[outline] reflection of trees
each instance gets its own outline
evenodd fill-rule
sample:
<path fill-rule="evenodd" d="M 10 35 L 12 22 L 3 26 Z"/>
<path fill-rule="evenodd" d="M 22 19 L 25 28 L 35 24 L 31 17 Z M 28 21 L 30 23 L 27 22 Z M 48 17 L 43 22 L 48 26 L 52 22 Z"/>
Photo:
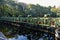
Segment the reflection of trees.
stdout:
<path fill-rule="evenodd" d="M 21 27 L 11 26 L 6 25 L 2 24 L 4 25 L 0 25 L 0 31 L 3 32 L 6 37 L 10 38 L 14 37 L 18 35 L 28 35 L 29 37 L 29 34 L 33 34 L 33 36 L 37 37 L 38 35 L 38 37 L 42 36 L 42 32 L 41 34 L 37 31 L 33 31 L 26 28 Z M 38 34 L 37 35 L 37 33 L 38 33 Z"/>
<path fill-rule="evenodd" d="M 4 35 L 6 35 L 8 37 L 12 37 L 12 36 L 7 34 L 10 30 L 11 29 L 5 26 L 1 25 L 0 26 L 0 31 L 4 33 Z"/>
<path fill-rule="evenodd" d="M 27 35 L 28 39 L 35 38 L 37 40 L 41 37 L 44 36 L 42 35 L 46 33 L 38 30 L 29 29 L 25 27 L 19 26 L 20 27 L 11 25 L 0 24 L 0 31 L 3 32 L 6 37 L 9 38 L 15 37 L 16 39 L 18 36 L 19 35 L 25 35 L 23 36 Z M 32 37 L 31 38 L 31 36 L 32 36 Z"/>

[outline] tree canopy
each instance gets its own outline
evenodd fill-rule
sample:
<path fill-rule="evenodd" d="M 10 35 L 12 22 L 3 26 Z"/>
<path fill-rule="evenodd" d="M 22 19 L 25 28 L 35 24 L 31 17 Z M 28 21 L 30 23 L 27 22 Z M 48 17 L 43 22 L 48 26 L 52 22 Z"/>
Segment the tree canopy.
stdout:
<path fill-rule="evenodd" d="M 15 16 L 15 17 L 22 16 L 22 17 L 27 17 L 28 15 L 31 15 L 31 17 L 44 17 L 45 14 L 49 14 L 52 15 L 53 14 L 56 15 L 56 9 L 51 7 L 50 5 L 49 7 L 40 6 L 39 4 L 34 5 L 34 4 L 26 4 L 26 3 L 21 3 L 21 2 L 17 3 L 15 1 L 9 0 L 7 1 L 7 0 L 0 0 L 1 3 L 0 3 L 0 16 L 12 16 L 12 17 Z M 51 8 L 52 8 L 52 11 L 51 11 Z M 54 17 L 53 15 L 52 17 Z M 2 2 L 3 2 L 3 3 Z M 2 4 L 1 4 L 2 3 Z"/>

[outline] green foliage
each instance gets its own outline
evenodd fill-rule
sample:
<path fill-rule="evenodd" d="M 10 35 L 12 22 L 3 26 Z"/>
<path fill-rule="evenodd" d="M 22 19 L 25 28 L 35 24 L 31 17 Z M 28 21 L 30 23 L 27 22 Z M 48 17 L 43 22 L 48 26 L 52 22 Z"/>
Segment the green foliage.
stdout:
<path fill-rule="evenodd" d="M 34 5 L 34 4 L 29 4 L 28 5 L 24 3 L 17 3 L 11 0 L 5 1 L 3 0 L 1 1 L 1 3 L 0 3 L 0 16 L 15 16 L 15 17 L 22 16 L 22 17 L 27 17 L 28 15 L 31 15 L 31 17 L 44 17 L 45 14 L 50 14 L 50 15 L 54 13 L 51 11 L 51 6 L 48 7 L 43 7 L 43 6 L 41 6 L 38 4 L 37 5 Z M 2 2 L 3 2 L 3 3 Z M 5 3 L 6 2 L 6 3 Z M 1 3 L 2 3 L 2 4 Z M 53 17 L 53 16 L 52 16 Z"/>

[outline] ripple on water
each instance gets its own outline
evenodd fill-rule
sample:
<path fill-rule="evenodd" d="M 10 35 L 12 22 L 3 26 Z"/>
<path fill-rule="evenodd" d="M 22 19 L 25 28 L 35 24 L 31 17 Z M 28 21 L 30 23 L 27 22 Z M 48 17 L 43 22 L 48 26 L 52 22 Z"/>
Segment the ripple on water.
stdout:
<path fill-rule="evenodd" d="M 18 35 L 17 39 L 16 37 L 12 38 L 9 38 L 9 40 L 28 40 L 28 35 Z M 54 40 L 53 37 L 47 36 L 47 34 L 43 34 L 41 38 L 37 39 L 39 40 Z M 31 39 L 34 40 L 36 39 L 36 38 L 32 36 L 31 35 Z M 35 39 L 34 39 L 34 38 L 35 38 Z"/>
<path fill-rule="evenodd" d="M 43 38 L 39 38 L 39 40 L 43 40 Z"/>
<path fill-rule="evenodd" d="M 28 40 L 26 36 L 21 35 L 19 36 L 17 37 L 19 38 L 9 38 L 9 40 Z"/>

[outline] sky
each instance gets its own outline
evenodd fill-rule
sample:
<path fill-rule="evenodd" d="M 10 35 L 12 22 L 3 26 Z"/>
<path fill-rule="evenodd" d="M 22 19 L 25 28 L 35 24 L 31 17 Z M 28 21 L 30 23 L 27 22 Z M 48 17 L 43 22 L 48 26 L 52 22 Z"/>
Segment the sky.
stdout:
<path fill-rule="evenodd" d="M 52 8 L 55 4 L 56 7 L 60 6 L 60 0 L 18 0 L 18 2 L 23 2 L 29 4 L 38 4 L 42 6 L 47 6 L 45 7 L 52 6 Z"/>

